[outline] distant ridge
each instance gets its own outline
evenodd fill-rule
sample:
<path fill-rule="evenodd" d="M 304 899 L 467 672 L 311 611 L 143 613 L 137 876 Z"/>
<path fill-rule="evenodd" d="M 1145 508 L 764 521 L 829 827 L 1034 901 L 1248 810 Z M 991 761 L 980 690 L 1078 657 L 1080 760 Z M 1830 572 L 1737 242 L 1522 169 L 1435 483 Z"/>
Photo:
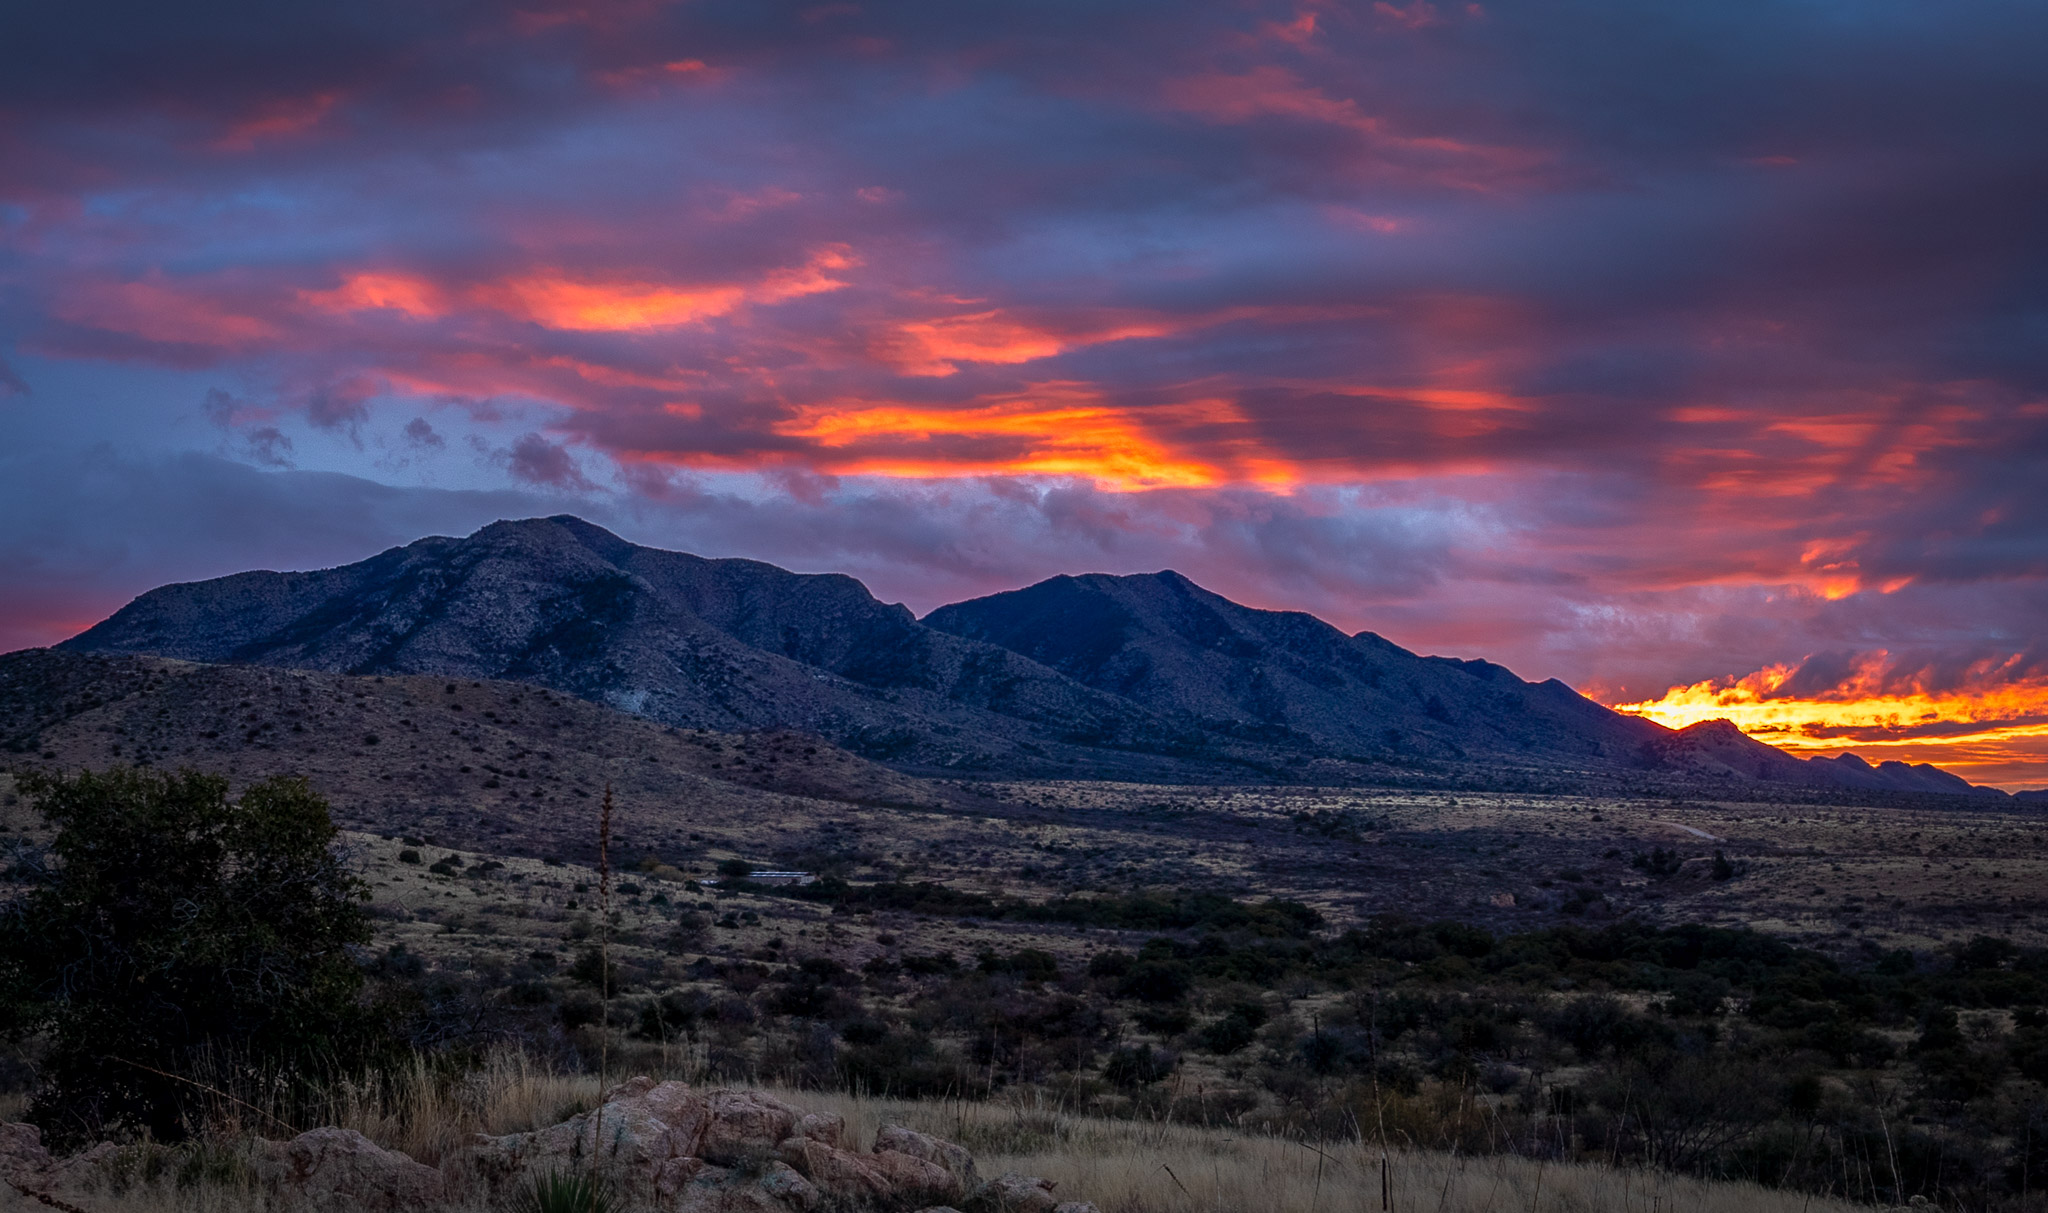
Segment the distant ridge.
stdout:
<path fill-rule="evenodd" d="M 1973 789 L 1933 767 L 1797 760 L 1718 721 L 1677 732 L 1589 701 L 1560 682 L 1529 683 L 1494 663 L 1419 656 L 1368 632 L 1350 636 L 1307 613 L 1248 609 L 1175 574 L 1068 576 L 938 609 L 921 621 L 842 574 L 798 574 L 759 561 L 705 558 L 633 544 L 578 517 L 497 522 L 465 538 L 430 537 L 339 568 L 299 573 L 254 572 L 154 589 L 59 648 L 359 674 L 425 674 L 531 682 L 669 724 L 714 729 L 797 728 L 906 769 L 996 775 L 1188 780 L 1368 780 L 1378 773 L 1490 767 L 1627 778 L 1659 773 L 1693 779 L 1954 794 Z"/>

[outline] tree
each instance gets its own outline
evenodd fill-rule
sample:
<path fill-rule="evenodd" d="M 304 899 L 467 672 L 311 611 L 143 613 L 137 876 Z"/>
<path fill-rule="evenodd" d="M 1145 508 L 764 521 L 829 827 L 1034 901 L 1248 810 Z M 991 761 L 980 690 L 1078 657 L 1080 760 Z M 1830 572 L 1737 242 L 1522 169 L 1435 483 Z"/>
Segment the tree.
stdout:
<path fill-rule="evenodd" d="M 23 854 L 14 875 L 28 887 L 0 909 L 0 1034 L 16 1039 L 45 1034 L 41 1081 L 29 1115 L 62 1143 L 145 1129 L 161 1141 L 188 1133 L 207 1094 L 192 1077 L 203 1066 L 214 1084 L 226 1073 L 284 1073 L 307 1079 L 356 1062 L 372 1038 L 357 996 L 364 977 L 350 949 L 370 940 L 366 886 L 331 848 L 336 834 L 325 802 L 301 779 L 271 778 L 230 801 L 226 779 L 188 771 L 171 774 L 119 768 L 70 778 L 30 775 L 21 787 L 56 833 L 46 852 Z"/>

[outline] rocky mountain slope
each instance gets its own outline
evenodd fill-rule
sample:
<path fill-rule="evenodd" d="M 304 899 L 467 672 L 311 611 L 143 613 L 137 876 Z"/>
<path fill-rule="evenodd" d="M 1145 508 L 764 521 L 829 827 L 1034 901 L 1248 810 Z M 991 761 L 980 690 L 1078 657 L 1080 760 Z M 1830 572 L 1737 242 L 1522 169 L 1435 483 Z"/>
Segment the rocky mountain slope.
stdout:
<path fill-rule="evenodd" d="M 798 574 L 752 560 L 710 559 L 636 545 L 571 516 L 496 523 L 464 539 L 433 537 L 339 568 L 302 573 L 255 572 L 153 590 L 61 648 L 365 675 L 420 675 L 530 682 L 667 724 L 700 729 L 798 729 L 906 769 L 1002 775 L 1206 781 L 1270 780 L 1352 782 L 1394 772 L 1490 766 L 1559 773 L 1645 774 L 1905 791 L 1955 790 L 1925 771 L 1802 762 L 1764 746 L 1734 761 L 1651 722 L 1611 712 L 1558 682 L 1528 683 L 1493 663 L 1419 656 L 1368 632 L 1350 636 L 1307 614 L 1247 609 L 1173 574 L 1068 577 L 939 609 L 922 621 L 846 576 Z"/>
<path fill-rule="evenodd" d="M 1556 680 L 1532 685 L 1492 662 L 1420 657 L 1372 633 L 1346 634 L 1306 612 L 1257 610 L 1237 604 L 1169 571 L 1145 576 L 1061 576 L 1021 589 L 939 608 L 924 619 L 926 626 L 964 638 L 998 644 L 1098 690 L 1121 696 L 1163 716 L 1188 717 L 1217 732 L 1355 754 L 1404 753 L 1454 758 L 1488 754 L 1540 755 L 1593 764 L 1630 761 L 1669 730 L 1591 702 Z"/>
<path fill-rule="evenodd" d="M 918 815 L 955 810 L 962 799 L 944 784 L 909 776 L 800 734 L 772 731 L 733 734 L 675 728 L 524 684 L 434 677 L 358 677 L 250 666 L 202 665 L 160 658 L 28 650 L 0 656 L 0 769 L 98 769 L 119 763 L 173 769 L 187 767 L 228 776 L 237 787 L 276 775 L 306 777 L 348 828 L 424 835 L 510 854 L 580 856 L 591 850 L 597 807 L 607 785 L 616 788 L 622 853 L 641 845 L 677 856 L 723 842 L 761 856 L 790 844 L 790 824 L 857 820 L 871 808 Z"/>

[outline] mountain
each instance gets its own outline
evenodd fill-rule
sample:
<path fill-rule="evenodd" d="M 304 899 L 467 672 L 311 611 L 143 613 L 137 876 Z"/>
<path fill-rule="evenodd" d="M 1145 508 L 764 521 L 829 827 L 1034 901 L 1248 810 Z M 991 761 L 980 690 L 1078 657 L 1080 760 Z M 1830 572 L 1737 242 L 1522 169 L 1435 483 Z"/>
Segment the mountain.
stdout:
<path fill-rule="evenodd" d="M 1088 774 L 1159 775 L 1212 742 L 998 647 L 921 627 L 905 607 L 880 603 L 850 576 L 797 574 L 753 560 L 711 559 L 635 545 L 577 518 L 555 518 L 495 523 L 464 539 L 433 537 L 339 568 L 300 573 L 255 572 L 158 588 L 60 647 L 71 651 L 152 654 L 197 662 L 261 665 L 352 674 L 426 674 L 531 682 L 673 725 L 719 729 L 796 728 L 830 738 L 866 755 L 929 767 Z"/>
<path fill-rule="evenodd" d="M 1873 766 L 1852 752 L 1833 758 L 1819 756 L 1803 760 L 1751 737 L 1727 719 L 1698 722 L 1654 740 L 1649 750 L 1663 767 L 1713 778 L 1733 778 L 1809 786 L 1926 794 L 2003 796 L 2000 790 L 1972 785 L 1962 778 L 1929 764 L 1910 765 L 1896 760 Z"/>
<path fill-rule="evenodd" d="M 1910 791 L 1954 791 L 1934 769 L 1801 761 L 1744 737 L 1676 732 L 1588 701 L 1560 682 L 1527 683 L 1494 663 L 1419 656 L 1370 633 L 1347 634 L 1305 613 L 1248 609 L 1174 574 L 1066 577 L 938 609 L 921 621 L 842 574 L 797 574 L 758 561 L 706 558 L 636 545 L 575 517 L 497 522 L 465 538 L 431 537 L 340 568 L 300 573 L 254 572 L 153 590 L 59 648 L 356 675 L 427 675 L 536 684 L 669 725 L 722 730 L 799 729 L 904 769 L 1009 776 L 1185 781 L 1363 781 L 1441 777 L 1535 779 L 1587 776 L 1634 781 L 1657 776 Z"/>
<path fill-rule="evenodd" d="M 276 775 L 306 776 L 349 828 L 410 834 L 516 854 L 585 856 L 592 848 L 596 810 L 608 785 L 618 790 L 617 846 L 622 856 L 650 846 L 670 855 L 692 850 L 692 831 L 757 833 L 749 823 L 819 821 L 879 806 L 914 814 L 954 808 L 967 797 L 936 781 L 918 779 L 791 732 L 723 733 L 678 729 L 525 684 L 436 677 L 360 677 L 252 666 L 201 665 L 154 657 L 25 650 L 0 656 L 0 770 L 17 765 L 73 770 L 120 764 L 164 768 L 193 767 L 227 776 L 238 786 Z M 976 796 L 974 809 L 989 812 L 991 800 Z"/>
<path fill-rule="evenodd" d="M 1351 636 L 1307 613 L 1247 608 L 1168 571 L 1142 576 L 1060 576 L 1028 587 L 939 608 L 922 620 L 928 628 L 1010 649 L 1098 691 L 1119 695 L 1161 715 L 1188 717 L 1214 732 L 1359 755 L 1413 754 L 1444 759 L 1492 755 L 1538 756 L 1593 765 L 1628 761 L 1669 730 L 1593 703 L 1556 680 L 1531 685 L 1491 662 L 1419 657 L 1367 631 Z"/>

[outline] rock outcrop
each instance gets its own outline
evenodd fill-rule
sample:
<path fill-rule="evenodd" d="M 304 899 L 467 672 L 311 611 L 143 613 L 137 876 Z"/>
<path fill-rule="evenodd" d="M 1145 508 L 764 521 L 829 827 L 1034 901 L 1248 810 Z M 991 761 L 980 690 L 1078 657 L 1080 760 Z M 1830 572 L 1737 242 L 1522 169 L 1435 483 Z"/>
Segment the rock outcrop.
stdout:
<path fill-rule="evenodd" d="M 596 1167 L 633 1198 L 690 1213 L 794 1210 L 800 1213 L 843 1204 L 879 1209 L 943 1208 L 958 1203 L 997 1210 L 1020 1209 L 1011 1192 L 1050 1192 L 1050 1183 L 1007 1175 L 994 1186 L 979 1183 L 972 1156 L 962 1147 L 898 1125 L 883 1126 L 871 1151 L 854 1150 L 842 1117 L 804 1110 L 760 1091 L 734 1089 L 695 1090 L 681 1083 L 637 1078 L 606 1091 L 601 1108 L 533 1132 L 484 1138 L 443 1165 L 451 1188 L 479 1185 L 498 1191 L 537 1175 Z M 1033 1213 L 1052 1213 L 1050 1200 L 1031 1206 Z"/>
<path fill-rule="evenodd" d="M 286 1208 L 313 1213 L 392 1213 L 484 1198 L 503 1199 L 542 1176 L 597 1172 L 634 1206 L 674 1213 L 827 1213 L 835 1209 L 944 1213 L 1096 1213 L 1093 1205 L 1055 1200 L 1051 1181 L 1010 1173 L 982 1182 L 967 1149 L 903 1126 L 883 1125 L 870 1150 L 857 1149 L 841 1116 L 805 1110 L 761 1091 L 722 1088 L 706 1090 L 640 1077 L 605 1091 L 600 1108 L 530 1132 L 485 1137 L 446 1158 L 438 1171 L 342 1127 L 319 1127 L 286 1141 L 258 1140 L 249 1149 L 253 1177 Z M 38 1194 L 80 1185 L 102 1172 L 118 1149 L 106 1143 L 66 1160 L 52 1157 L 34 1126 L 0 1123 L 0 1177 Z"/>
<path fill-rule="evenodd" d="M 376 1213 L 417 1208 L 439 1202 L 446 1196 L 442 1173 L 401 1153 L 383 1149 L 356 1131 L 322 1126 L 284 1142 L 261 1141 L 253 1164 L 257 1179 L 294 1198 L 295 1206 L 325 1213 Z"/>
<path fill-rule="evenodd" d="M 44 1146 L 39 1128 L 21 1123 L 0 1123 L 0 1179 L 19 1190 L 46 1194 L 55 1190 L 70 1187 L 96 1176 L 118 1149 L 110 1143 L 101 1143 L 68 1158 L 57 1158 Z"/>

